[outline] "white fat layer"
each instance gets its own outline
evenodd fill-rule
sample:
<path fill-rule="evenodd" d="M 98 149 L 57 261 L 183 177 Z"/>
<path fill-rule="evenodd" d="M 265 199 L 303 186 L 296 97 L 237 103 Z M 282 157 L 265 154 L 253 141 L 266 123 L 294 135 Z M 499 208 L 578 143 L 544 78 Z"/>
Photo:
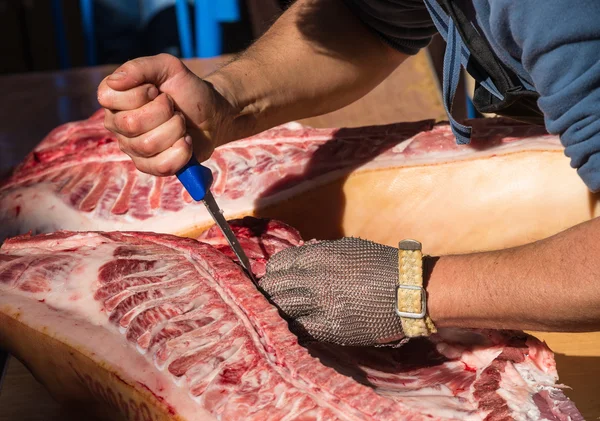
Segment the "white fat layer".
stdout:
<path fill-rule="evenodd" d="M 378 394 L 389 397 L 394 400 L 399 401 L 405 404 L 410 401 L 411 408 L 414 405 L 423 413 L 447 419 L 457 417 L 450 414 L 454 413 L 468 414 L 469 410 L 476 413 L 477 407 L 475 402 L 461 402 L 462 394 L 456 395 L 444 384 L 434 386 L 400 390 L 401 389 L 385 390 L 385 383 L 382 388 L 377 389 Z M 376 382 L 371 382 L 377 387 L 382 386 Z"/>
<path fill-rule="evenodd" d="M 212 225 L 212 220 L 205 207 L 199 204 L 186 204 L 182 210 L 174 212 L 160 210 L 149 219 L 141 220 L 128 213 L 121 215 L 98 215 L 97 211 L 82 212 L 66 203 L 56 194 L 53 187 L 45 183 L 40 183 L 7 192 L 2 197 L 0 208 L 0 221 L 11 221 L 0 225 L 0 240 L 30 231 L 34 233 L 51 232 L 61 229 L 81 231 L 147 231 L 185 234 L 196 227 Z M 450 152 L 436 152 L 410 158 L 397 154 L 385 154 L 354 169 L 343 169 L 329 172 L 319 177 L 301 182 L 292 187 L 260 200 L 260 206 L 254 200 L 267 188 L 260 176 L 243 180 L 246 184 L 259 183 L 258 185 L 248 185 L 243 188 L 252 193 L 233 200 L 222 197 L 218 198 L 219 205 L 223 209 L 225 217 L 230 219 L 249 214 L 258 206 L 264 208 L 283 201 L 309 190 L 347 175 L 351 171 L 352 176 L 365 171 L 383 169 L 393 171 L 397 168 L 427 165 L 432 163 L 459 162 L 461 157 L 469 159 L 489 157 L 490 151 L 474 152 L 468 148 L 464 153 Z M 547 138 L 529 138 L 527 143 L 520 142 L 510 143 L 493 149 L 494 155 L 540 149 L 547 150 L 557 149 L 549 146 Z M 16 208 L 20 210 L 16 216 Z"/>
<path fill-rule="evenodd" d="M 69 315 L 62 311 L 57 311 L 47 305 L 48 301 L 41 303 L 21 294 L 3 289 L 0 295 L 0 312 L 16 319 L 35 330 L 72 347 L 92 359 L 98 368 L 106 367 L 133 386 L 138 387 L 138 382 L 154 392 L 157 397 L 164 398 L 176 409 L 178 414 L 184 419 L 192 421 L 216 420 L 217 419 L 190 399 L 187 392 L 180 389 L 172 382 L 172 376 L 156 370 L 148 360 L 125 342 L 122 336 L 115 334 L 115 329 L 106 324 L 101 326 L 89 322 L 89 316 L 92 311 L 81 306 L 77 308 L 82 313 Z M 64 300 L 54 298 L 53 303 L 64 303 Z"/>
<path fill-rule="evenodd" d="M 182 395 L 200 404 L 211 396 L 203 394 L 196 397 L 191 395 L 190 384 L 196 377 L 211 377 L 211 368 L 198 364 L 184 376 L 177 378 L 168 372 L 169 360 L 159 366 L 149 354 L 144 355 L 138 347 L 127 343 L 125 336 L 126 330 L 110 324 L 109 317 L 93 297 L 98 288 L 98 270 L 103 264 L 114 260 L 114 251 L 121 243 L 105 243 L 95 241 L 93 247 L 80 246 L 78 250 L 77 266 L 63 275 L 52 277 L 51 291 L 35 294 L 33 298 L 44 299 L 43 304 L 33 300 L 31 293 L 0 285 L 1 296 L 0 311 L 10 314 L 15 312 L 15 303 L 21 303 L 26 316 L 23 320 L 38 331 L 46 331 L 63 342 L 87 349 L 93 355 L 101 355 L 104 361 L 98 361 L 99 365 L 116 367 L 120 373 L 142 383 L 174 405 L 183 399 Z M 330 410 L 341 420 L 357 420 L 362 418 L 360 411 L 350 406 L 327 390 L 316 388 L 309 379 L 296 377 L 278 364 L 272 364 L 271 369 L 291 388 L 299 390 L 318 404 L 318 411 Z M 229 331 L 238 323 L 243 323 L 262 358 L 267 359 L 269 354 L 262 344 L 261 339 L 244 312 L 203 267 L 207 263 L 194 261 L 197 271 L 205 276 L 205 281 L 216 291 L 237 317 L 237 321 L 218 325 L 217 334 Z M 223 361 L 231 359 L 240 360 L 244 358 L 242 347 L 246 339 L 241 337 L 233 340 L 230 349 L 217 357 Z M 161 386 L 168 382 L 179 390 L 169 387 L 170 394 L 158 393 L 159 388 L 151 387 L 157 381 L 151 379 L 153 374 L 162 380 Z M 218 335 L 194 339 L 194 346 L 198 349 L 218 341 Z M 71 326 L 86 326 L 90 329 L 80 337 L 71 333 L 81 331 Z M 40 312 L 53 312 L 53 318 L 37 318 Z M 107 338 L 105 343 L 97 343 L 96 336 Z M 306 399 L 293 399 L 295 405 L 301 405 Z M 101 330 L 103 335 L 94 333 L 94 339 L 90 338 L 90 332 Z M 190 420 L 206 419 L 193 415 Z M 83 233 L 78 239 L 89 236 Z M 59 248 L 68 249 L 62 243 Z M 43 307 L 34 307 L 38 303 Z M 136 306 L 136 311 L 143 306 Z"/>
<path fill-rule="evenodd" d="M 180 390 L 174 386 L 187 387 L 185 376 L 177 380 L 165 370 L 167 363 L 156 371 L 149 357 L 140 355 L 141 349 L 129 346 L 121 335 L 116 333 L 118 329 L 109 322 L 101 307 L 93 298 L 93 292 L 98 289 L 97 280 L 98 269 L 104 264 L 114 259 L 115 244 L 103 242 L 85 234 L 60 242 L 58 249 L 68 250 L 71 243 L 87 238 L 89 244 L 80 248 L 77 253 L 82 255 L 78 265 L 65 275 L 53 278 L 51 292 L 44 294 L 45 303 L 41 304 L 31 299 L 31 294 L 1 287 L 4 292 L 0 296 L 0 311 L 9 314 L 20 313 L 23 322 L 62 341 L 87 350 L 90 355 L 102 355 L 102 360 L 98 364 L 115 367 L 119 373 L 126 373 L 155 391 L 165 390 L 158 395 L 163 396 L 179 410 L 189 404 L 186 399 L 197 401 L 205 397 L 192 398 L 187 390 Z M 506 400 L 518 420 L 531 420 L 539 418 L 539 412 L 531 399 L 531 391 L 536 392 L 543 386 L 551 387 L 555 379 L 551 370 L 544 371 L 529 360 L 527 364 L 507 364 L 499 392 Z M 476 412 L 476 403 L 469 399 L 469 394 L 454 396 L 448 389 L 435 387 L 391 395 L 402 395 L 402 405 L 436 417 L 447 419 L 482 420 L 482 414 Z M 479 349 L 474 352 L 465 352 L 456 347 L 439 344 L 438 349 L 442 354 L 452 355 L 461 350 L 461 362 L 473 367 L 487 367 L 501 352 L 500 348 Z M 272 368 L 291 386 L 304 391 L 324 408 L 331 407 L 336 397 L 326 398 L 326 391 L 314 392 L 304 379 L 294 377 L 275 364 Z M 272 357 L 261 345 L 261 338 L 254 334 L 246 316 L 212 279 L 207 280 L 237 315 L 240 322 L 245 324 L 259 350 L 267 360 Z M 334 407 L 342 419 L 355 419 L 356 412 L 339 401 Z M 212 367 L 199 365 L 197 375 L 210 379 Z M 234 341 L 231 351 L 234 355 L 224 354 L 225 358 L 243 358 L 237 351 L 242 344 Z M 219 332 L 231 329 L 230 325 L 219 326 Z M 466 403 L 463 399 L 467 399 L 471 411 L 465 411 Z M 206 271 L 197 263 L 197 270 L 201 273 Z M 205 419 L 190 415 L 189 419 Z M 219 314 L 210 314 L 215 317 Z"/>
<path fill-rule="evenodd" d="M 508 362 L 501 377 L 500 387 L 497 392 L 507 403 L 512 415 L 516 421 L 529 421 L 545 419 L 541 418 L 541 414 L 537 406 L 533 400 L 533 395 L 546 388 L 553 387 L 555 379 L 554 376 L 543 371 L 537 367 L 530 361 L 516 364 Z"/>
<path fill-rule="evenodd" d="M 490 365 L 494 359 L 498 357 L 503 350 L 499 348 L 491 348 L 487 349 L 483 348 L 482 349 L 478 349 L 473 352 L 463 352 L 460 360 L 470 367 L 477 368 L 477 375 L 481 374 L 481 371 Z"/>
<path fill-rule="evenodd" d="M 99 301 L 94 299 L 93 294 L 89 293 L 98 289 L 97 273 L 100 267 L 112 259 L 112 254 L 114 248 L 107 245 L 101 245 L 96 249 L 105 252 L 101 258 L 96 252 L 93 256 L 89 256 L 84 260 L 80 260 L 75 268 L 65 276 L 58 279 L 54 278 L 51 291 L 45 294 L 46 303 L 51 306 L 71 313 L 84 316 L 89 323 L 99 326 L 108 326 L 108 317 L 105 313 L 102 305 Z"/>
<path fill-rule="evenodd" d="M 425 393 L 402 397 L 402 402 L 408 406 L 417 410 L 422 414 L 447 420 L 482 421 L 486 414 L 476 411 L 475 409 L 471 412 L 465 411 L 465 402 L 462 402 L 458 399 L 451 399 L 438 395 L 436 390 L 429 388 L 424 388 Z"/>
<path fill-rule="evenodd" d="M 56 246 L 57 251 L 70 249 L 70 245 L 78 247 L 77 253 L 86 257 L 76 260 L 78 264 L 69 270 L 57 271 L 53 274 L 51 290 L 47 292 L 33 293 L 22 291 L 18 289 L 8 289 L 8 292 L 38 299 L 42 299 L 49 306 L 83 318 L 92 325 L 108 327 L 108 319 L 101 303 L 94 299 L 92 291 L 98 290 L 98 271 L 101 266 L 113 259 L 114 245 L 102 244 L 101 238 L 84 235 L 46 243 L 44 247 L 51 247 Z M 14 254 L 19 254 L 18 250 L 14 250 Z M 31 248 L 25 251 L 31 252 Z"/>

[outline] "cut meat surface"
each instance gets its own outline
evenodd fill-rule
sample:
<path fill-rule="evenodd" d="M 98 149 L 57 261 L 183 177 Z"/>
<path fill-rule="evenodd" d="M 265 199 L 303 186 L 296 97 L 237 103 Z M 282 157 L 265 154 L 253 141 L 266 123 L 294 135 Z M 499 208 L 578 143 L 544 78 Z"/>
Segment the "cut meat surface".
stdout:
<path fill-rule="evenodd" d="M 6 241 L 0 252 L 0 344 L 22 359 L 49 388 L 57 387 L 65 400 L 97 401 L 108 416 L 150 420 L 268 420 L 433 420 L 582 420 L 578 411 L 556 385 L 557 375 L 552 352 L 536 339 L 519 332 L 447 330 L 429 339 L 412 340 L 401 348 L 346 348 L 323 344 L 299 345 L 287 324 L 228 255 L 219 232 L 213 229 L 201 236 L 203 242 L 168 235 L 136 232 L 64 232 L 35 236 L 23 236 Z M 260 274 L 269 255 L 303 243 L 297 231 L 277 221 L 261 221 L 247 218 L 231 223 L 253 261 L 253 268 Z"/>
<path fill-rule="evenodd" d="M 302 245 L 304 243 L 300 234 L 296 229 L 279 221 L 246 217 L 242 219 L 228 221 L 231 228 L 250 261 L 253 273 L 258 277 L 263 277 L 268 259 L 277 252 L 289 247 Z M 238 260 L 218 226 L 213 226 L 199 236 L 198 240 L 212 245 L 227 256 L 236 261 Z"/>
<path fill-rule="evenodd" d="M 213 193 L 228 219 L 255 216 L 274 218 L 296 227 L 305 238 L 331 239 L 352 235 L 395 246 L 400 237 L 418 238 L 424 245 L 425 253 L 440 254 L 509 247 L 546 237 L 598 215 L 597 197 L 591 195 L 570 165 L 557 137 L 546 134 L 541 129 L 499 119 L 473 120 L 473 144 L 466 146 L 457 146 L 448 125 L 427 121 L 348 129 L 316 129 L 289 124 L 219 147 L 207 163 L 215 177 Z M 63 125 L 51 132 L 0 187 L 0 239 L 29 232 L 50 232 L 60 229 L 83 231 L 153 231 L 195 237 L 213 224 L 204 207 L 192 201 L 175 177 L 157 178 L 138 172 L 129 158 L 119 150 L 116 138 L 103 127 L 102 114 L 98 113 L 87 120 Z"/>

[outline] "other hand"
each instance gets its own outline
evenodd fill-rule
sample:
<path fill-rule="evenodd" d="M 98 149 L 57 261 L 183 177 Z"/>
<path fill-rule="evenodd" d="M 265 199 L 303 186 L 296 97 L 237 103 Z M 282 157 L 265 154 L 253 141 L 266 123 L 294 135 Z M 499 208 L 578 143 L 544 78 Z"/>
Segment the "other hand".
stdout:
<path fill-rule="evenodd" d="M 155 56 L 138 58 L 124 64 L 100 83 L 98 90 L 98 101 L 105 110 L 105 127 L 116 134 L 121 150 L 129 155 L 140 171 L 159 176 L 173 175 L 187 163 L 193 152 L 200 161 L 208 159 L 215 147 L 219 145 L 219 130 L 223 126 L 230 107 L 221 95 L 209 84 L 191 72 L 178 58 L 165 54 Z"/>
<path fill-rule="evenodd" d="M 394 341 L 403 338 L 401 322 L 395 311 L 395 289 L 398 277 L 398 249 L 355 238 L 344 238 L 336 241 L 324 241 L 284 250 L 273 256 L 267 265 L 266 274 L 260 282 L 260 286 L 271 300 L 291 319 L 290 328 L 304 340 L 315 340 L 346 345 L 372 345 Z"/>

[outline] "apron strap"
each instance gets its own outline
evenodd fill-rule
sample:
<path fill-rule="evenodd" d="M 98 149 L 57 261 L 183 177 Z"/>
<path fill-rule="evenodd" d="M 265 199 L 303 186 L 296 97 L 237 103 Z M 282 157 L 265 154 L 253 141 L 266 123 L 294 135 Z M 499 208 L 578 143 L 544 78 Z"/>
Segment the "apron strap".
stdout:
<path fill-rule="evenodd" d="M 445 110 L 449 119 L 452 131 L 456 138 L 457 144 L 469 144 L 471 137 L 471 127 L 466 126 L 459 123 L 455 120 L 451 114 L 452 106 L 461 74 L 461 64 L 466 70 L 470 56 L 470 52 L 465 46 L 459 33 L 453 21 L 445 12 L 436 0 L 423 0 L 426 6 L 436 27 L 446 42 L 446 47 L 443 66 L 443 76 L 442 95 Z M 488 75 L 478 73 L 470 74 L 489 92 L 500 100 L 504 99 L 503 95 L 498 90 Z"/>
<path fill-rule="evenodd" d="M 461 75 L 461 52 L 460 37 L 454 27 L 454 23 L 451 19 L 448 23 L 448 37 L 446 40 L 446 47 L 443 65 L 443 80 L 442 93 L 445 110 L 450 121 L 451 128 L 458 144 L 467 144 L 470 142 L 472 129 L 457 122 L 451 114 L 452 106 L 457 88 Z"/>

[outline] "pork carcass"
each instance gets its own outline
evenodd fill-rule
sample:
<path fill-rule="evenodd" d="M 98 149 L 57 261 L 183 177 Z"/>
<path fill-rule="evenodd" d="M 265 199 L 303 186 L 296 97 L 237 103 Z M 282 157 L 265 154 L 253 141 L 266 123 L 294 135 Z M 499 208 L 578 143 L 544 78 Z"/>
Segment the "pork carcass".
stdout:
<path fill-rule="evenodd" d="M 281 126 L 252 137 L 219 147 L 206 165 L 214 171 L 213 194 L 229 219 L 250 215 L 274 218 L 288 223 L 300 230 L 305 238 L 329 239 L 352 235 L 391 245 L 406 237 L 420 239 L 426 253 L 441 254 L 505 248 L 543 238 L 596 216 L 598 212 L 597 198 L 590 194 L 568 161 L 557 137 L 548 135 L 541 129 L 505 120 L 484 119 L 473 121 L 474 137 L 472 145 L 456 146 L 449 126 L 428 121 L 348 129 L 313 129 L 294 124 Z M 38 233 L 58 230 L 107 231 L 122 230 L 159 232 L 194 237 L 213 223 L 204 206 L 193 202 L 175 177 L 156 178 L 137 171 L 128 157 L 120 151 L 114 135 L 105 130 L 100 113 L 84 121 L 65 124 L 51 132 L 0 187 L 0 239 L 28 232 Z"/>
<path fill-rule="evenodd" d="M 584 419 L 556 385 L 557 375 L 552 353 L 543 343 L 518 331 L 448 330 L 428 339 L 414 339 L 402 347 L 354 348 L 316 343 L 300 346 L 285 322 L 244 273 L 223 251 L 228 250 L 222 237 L 213 229 L 202 235 L 203 242 L 164 234 L 125 232 L 63 232 L 10 239 L 0 249 L 0 344 L 22 360 L 57 399 L 86 407 L 89 411 L 112 419 L 145 420 L 573 420 Z M 231 223 L 252 261 L 253 269 L 260 275 L 268 256 L 284 248 L 303 244 L 296 230 L 276 221 L 245 220 Z"/>

